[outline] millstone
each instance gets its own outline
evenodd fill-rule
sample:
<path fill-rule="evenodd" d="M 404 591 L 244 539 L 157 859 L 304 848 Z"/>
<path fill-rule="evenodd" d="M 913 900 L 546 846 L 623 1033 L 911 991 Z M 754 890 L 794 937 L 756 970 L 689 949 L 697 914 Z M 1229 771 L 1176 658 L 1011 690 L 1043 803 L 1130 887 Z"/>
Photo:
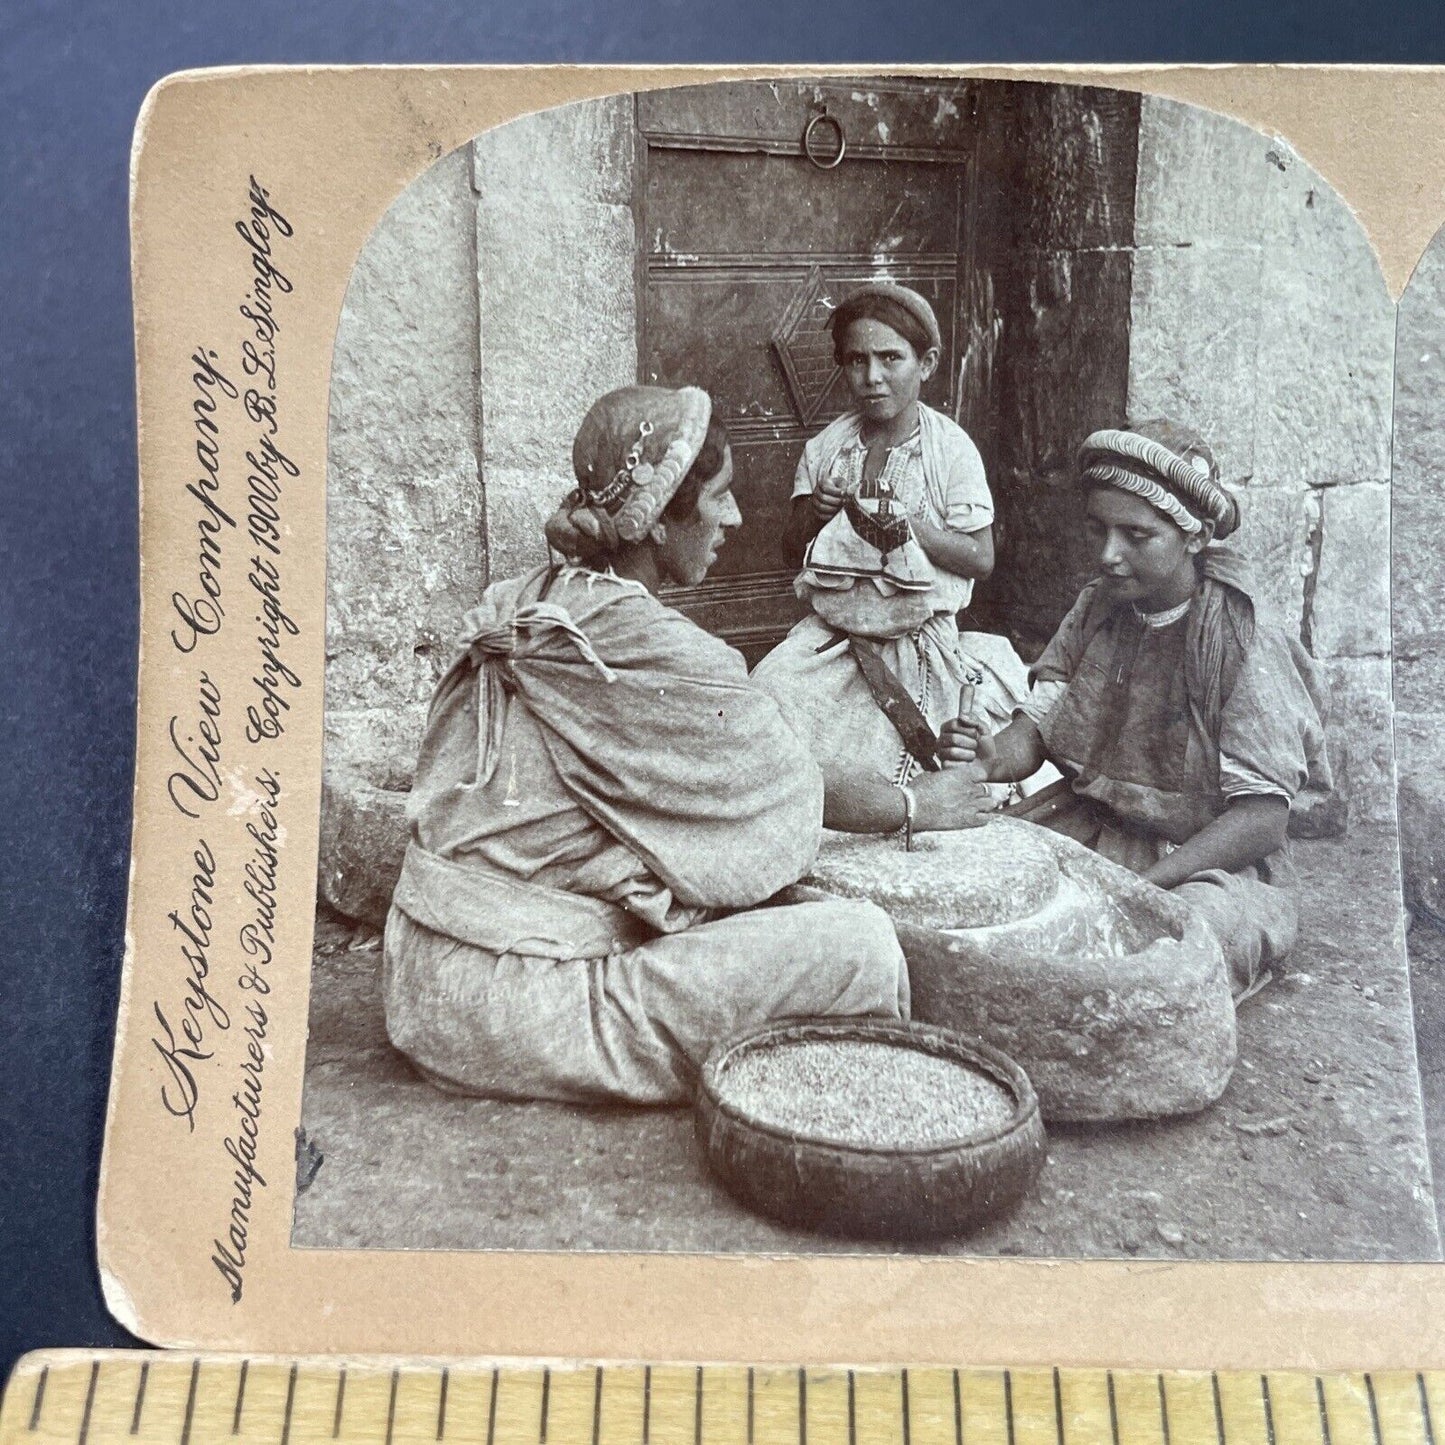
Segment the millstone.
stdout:
<path fill-rule="evenodd" d="M 794 895 L 802 899 L 825 891 L 871 899 L 890 913 L 908 962 L 913 1019 L 981 1038 L 1014 1058 L 1030 1076 L 1046 1120 L 1073 1121 L 1154 1118 L 1198 1111 L 1215 1101 L 1228 1083 L 1237 1054 L 1233 1003 L 1220 945 L 1205 923 L 1180 900 L 1061 835 L 1029 822 L 1002 817 L 974 830 L 921 836 L 922 849 L 906 854 L 897 838 L 827 836 L 815 870 Z"/>
<path fill-rule="evenodd" d="M 1044 910 L 1059 890 L 1061 876 L 1058 861 L 1040 829 L 1022 825 L 999 829 L 989 828 L 916 834 L 913 851 L 905 851 L 901 839 L 828 832 L 808 881 L 836 895 L 868 899 L 883 907 L 894 919 L 925 928 L 948 929 L 997 926 L 1022 920 Z"/>

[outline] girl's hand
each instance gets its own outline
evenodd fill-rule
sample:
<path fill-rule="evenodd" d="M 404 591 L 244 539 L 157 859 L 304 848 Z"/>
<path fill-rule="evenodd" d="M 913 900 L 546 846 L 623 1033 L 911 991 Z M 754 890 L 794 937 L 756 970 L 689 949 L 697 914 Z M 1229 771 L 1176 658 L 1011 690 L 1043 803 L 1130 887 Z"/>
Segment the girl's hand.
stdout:
<path fill-rule="evenodd" d="M 815 514 L 823 521 L 830 520 L 841 508 L 846 497 L 845 486 L 831 477 L 825 477 L 816 486 L 812 495 L 812 503 Z"/>
<path fill-rule="evenodd" d="M 995 737 L 981 720 L 974 717 L 951 719 L 942 725 L 938 747 L 938 755 L 946 767 L 965 764 L 976 765 L 982 777 L 987 779 L 998 755 Z"/>

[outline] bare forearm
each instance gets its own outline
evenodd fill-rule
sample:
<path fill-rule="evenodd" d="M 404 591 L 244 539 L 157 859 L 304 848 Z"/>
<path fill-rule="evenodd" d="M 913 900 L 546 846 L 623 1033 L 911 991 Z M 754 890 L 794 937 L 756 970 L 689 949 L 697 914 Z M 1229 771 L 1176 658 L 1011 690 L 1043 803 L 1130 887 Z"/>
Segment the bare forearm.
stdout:
<path fill-rule="evenodd" d="M 1247 796 L 1234 802 L 1218 817 L 1147 870 L 1143 877 L 1163 888 L 1172 888 L 1201 872 L 1212 869 L 1233 872 L 1258 862 L 1284 845 L 1290 806 L 1283 797 Z"/>
<path fill-rule="evenodd" d="M 903 828 L 907 819 L 907 801 L 901 788 L 880 778 L 838 775 L 825 778 L 824 826 L 835 830 L 864 833 L 894 833 Z M 977 826 L 985 818 L 989 803 L 978 768 L 959 766 L 919 774 L 909 786 L 914 805 L 913 826 L 915 833 Z"/>
<path fill-rule="evenodd" d="M 902 828 L 905 821 L 905 800 L 899 788 L 880 780 L 842 777 L 826 780 L 823 822 L 826 828 L 840 831 L 860 833 L 889 833 Z"/>
<path fill-rule="evenodd" d="M 936 566 L 960 576 L 981 580 L 990 576 L 994 565 L 994 553 L 991 528 L 986 527 L 973 532 L 957 532 L 919 519 L 913 522 L 914 533 L 928 558 Z"/>
<path fill-rule="evenodd" d="M 826 519 L 820 516 L 809 497 L 798 497 L 792 502 L 782 541 L 782 551 L 784 566 L 796 571 L 802 567 L 807 546 L 822 528 Z"/>

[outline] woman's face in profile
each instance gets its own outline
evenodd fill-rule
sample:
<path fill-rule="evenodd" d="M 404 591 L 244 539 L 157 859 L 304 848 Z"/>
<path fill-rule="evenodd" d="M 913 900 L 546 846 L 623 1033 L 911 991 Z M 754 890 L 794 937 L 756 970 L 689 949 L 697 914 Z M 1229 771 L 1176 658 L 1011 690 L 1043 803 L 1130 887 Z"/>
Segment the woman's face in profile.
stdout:
<path fill-rule="evenodd" d="M 724 451 L 722 468 L 702 487 L 694 514 L 680 520 L 668 517 L 663 522 L 663 540 L 657 544 L 657 562 L 665 580 L 679 586 L 695 586 L 702 582 L 715 561 L 729 531 L 742 525 L 742 517 L 732 492 L 733 462 L 729 446 Z"/>

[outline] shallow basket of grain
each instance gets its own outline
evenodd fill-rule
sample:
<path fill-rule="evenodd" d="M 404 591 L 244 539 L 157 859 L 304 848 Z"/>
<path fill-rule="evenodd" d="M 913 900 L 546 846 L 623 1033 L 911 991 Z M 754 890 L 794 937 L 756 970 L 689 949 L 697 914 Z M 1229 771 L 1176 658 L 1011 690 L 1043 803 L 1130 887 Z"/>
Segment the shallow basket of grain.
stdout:
<path fill-rule="evenodd" d="M 1032 1085 L 1018 1065 L 997 1050 L 942 1028 L 877 1020 L 798 1019 L 778 1021 L 724 1041 L 712 1050 L 702 1070 L 696 1113 L 698 1134 L 712 1169 L 738 1200 L 761 1213 L 813 1231 L 864 1238 L 923 1239 L 962 1235 L 1009 1211 L 1030 1188 L 1044 1160 L 1044 1129 Z"/>

